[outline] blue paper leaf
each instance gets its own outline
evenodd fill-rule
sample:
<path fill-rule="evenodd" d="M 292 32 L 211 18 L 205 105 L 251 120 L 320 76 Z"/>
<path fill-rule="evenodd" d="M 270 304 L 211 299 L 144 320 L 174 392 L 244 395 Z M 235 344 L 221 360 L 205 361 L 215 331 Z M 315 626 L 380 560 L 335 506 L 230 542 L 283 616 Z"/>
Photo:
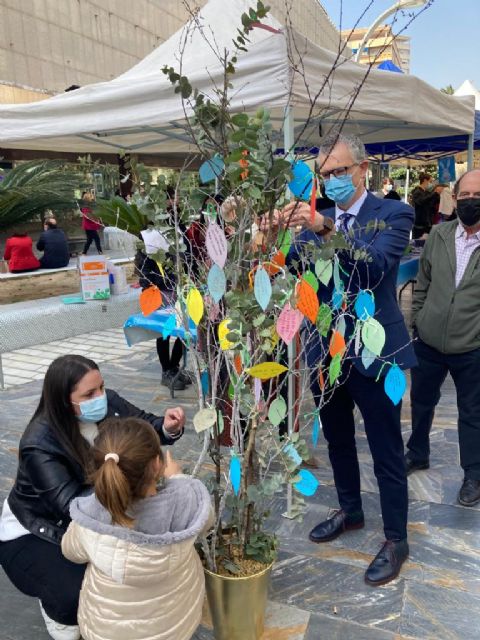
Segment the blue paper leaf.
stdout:
<path fill-rule="evenodd" d="M 312 434 L 312 442 L 314 447 L 316 447 L 318 443 L 319 435 L 321 426 L 319 416 L 317 415 L 314 420 Z"/>
<path fill-rule="evenodd" d="M 200 183 L 207 183 L 213 181 L 215 178 L 220 176 L 224 168 L 224 162 L 221 156 L 218 155 L 218 154 L 204 162 L 200 167 L 199 171 Z"/>
<path fill-rule="evenodd" d="M 337 310 L 341 308 L 343 301 L 343 290 L 340 290 L 334 289 L 332 296 L 332 305 L 334 310 Z"/>
<path fill-rule="evenodd" d="M 308 165 L 302 161 L 295 161 L 292 165 L 293 180 L 289 182 L 288 187 L 292 194 L 297 198 L 305 200 L 309 200 L 312 191 L 314 174 Z"/>
<path fill-rule="evenodd" d="M 170 336 L 173 331 L 176 327 L 176 318 L 175 314 L 172 314 L 167 320 L 164 324 L 162 328 L 162 335 L 164 339 L 165 339 Z"/>
<path fill-rule="evenodd" d="M 406 376 L 397 364 L 393 364 L 385 377 L 384 384 L 384 388 L 387 395 L 395 406 L 399 404 L 407 388 Z"/>
<path fill-rule="evenodd" d="M 202 393 L 205 398 L 208 395 L 209 391 L 209 375 L 207 370 L 203 370 L 201 374 L 201 383 Z"/>
<path fill-rule="evenodd" d="M 361 357 L 362 363 L 365 369 L 368 369 L 374 361 L 376 357 L 367 347 L 364 347 L 362 351 Z"/>
<path fill-rule="evenodd" d="M 285 454 L 289 456 L 298 467 L 302 462 L 302 459 L 298 452 L 292 443 L 290 443 L 285 446 L 283 450 Z"/>
<path fill-rule="evenodd" d="M 235 495 L 238 495 L 240 489 L 241 479 L 241 464 L 239 458 L 234 454 L 231 459 L 230 464 L 230 468 L 229 472 L 230 478 Z"/>
<path fill-rule="evenodd" d="M 301 469 L 298 473 L 300 479 L 293 485 L 298 492 L 306 496 L 313 496 L 316 491 L 317 487 L 319 486 L 319 482 L 316 478 L 309 470 Z"/>
<path fill-rule="evenodd" d="M 208 289 L 210 294 L 215 302 L 218 303 L 221 299 L 225 293 L 226 289 L 226 277 L 224 272 L 222 268 L 217 264 L 213 264 L 209 272 L 207 280 Z"/>
<path fill-rule="evenodd" d="M 375 312 L 375 304 L 373 296 L 371 292 L 365 291 L 360 291 L 356 299 L 354 307 L 355 312 L 358 318 L 363 321 L 366 321 L 368 317 L 373 317 Z"/>
<path fill-rule="evenodd" d="M 260 307 L 265 311 L 269 303 L 271 297 L 272 291 L 271 283 L 269 276 L 264 268 L 262 266 L 256 270 L 254 281 L 254 289 L 255 297 Z"/>

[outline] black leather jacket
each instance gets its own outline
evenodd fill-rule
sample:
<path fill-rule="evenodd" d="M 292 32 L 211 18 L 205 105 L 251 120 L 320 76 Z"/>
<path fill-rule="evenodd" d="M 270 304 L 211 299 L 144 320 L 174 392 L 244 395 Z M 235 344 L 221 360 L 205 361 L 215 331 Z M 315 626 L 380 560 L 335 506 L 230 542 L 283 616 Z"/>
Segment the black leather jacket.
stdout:
<path fill-rule="evenodd" d="M 39 417 L 28 425 L 21 439 L 19 449 L 19 464 L 15 483 L 8 497 L 8 501 L 11 511 L 22 525 L 34 535 L 50 542 L 59 544 L 70 522 L 69 507 L 73 498 L 91 491 L 91 486 L 86 484 L 82 467 L 66 452 L 51 430 L 47 421 Z M 149 421 L 159 434 L 162 444 L 167 445 L 173 444 L 178 438 L 168 438 L 162 430 L 164 418 L 145 412 L 128 402 L 112 390 L 107 390 L 108 408 L 106 417 L 137 417 Z"/>

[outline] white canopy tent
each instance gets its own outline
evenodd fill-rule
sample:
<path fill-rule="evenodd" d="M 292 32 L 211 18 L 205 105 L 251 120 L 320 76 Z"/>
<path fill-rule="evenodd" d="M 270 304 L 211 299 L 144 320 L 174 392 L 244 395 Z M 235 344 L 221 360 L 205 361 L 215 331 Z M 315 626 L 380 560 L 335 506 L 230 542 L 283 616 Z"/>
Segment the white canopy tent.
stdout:
<path fill-rule="evenodd" d="M 232 78 L 231 107 L 233 112 L 252 111 L 261 106 L 269 108 L 279 133 L 283 130 L 286 142 L 279 145 L 290 149 L 294 141 L 293 118 L 298 125 L 296 133 L 303 129 L 303 123 L 310 122 L 296 146 L 315 146 L 331 125 L 348 115 L 346 129 L 358 133 L 367 142 L 431 137 L 473 132 L 474 125 L 474 102 L 472 97 L 453 97 L 441 93 L 416 77 L 372 70 L 365 80 L 366 68 L 313 44 L 291 27 L 284 27 L 272 16 L 262 22 L 270 29 L 259 27 L 251 31 L 248 52 L 238 54 L 237 71 Z M 37 103 L 0 106 L 0 148 L 85 152 L 116 153 L 120 150 L 133 153 L 185 153 L 193 150 L 186 126 L 185 112 L 180 99 L 161 70 L 164 65 L 169 65 L 182 72 L 198 90 L 213 96 L 215 85 L 223 84 L 223 69 L 217 55 L 226 49 L 233 50 L 232 40 L 241 21 L 241 15 L 252 3 L 247 0 L 210 0 L 188 27 L 179 31 L 130 70 L 112 81 L 94 84 Z M 324 88 L 312 103 L 313 97 L 324 84 Z"/>

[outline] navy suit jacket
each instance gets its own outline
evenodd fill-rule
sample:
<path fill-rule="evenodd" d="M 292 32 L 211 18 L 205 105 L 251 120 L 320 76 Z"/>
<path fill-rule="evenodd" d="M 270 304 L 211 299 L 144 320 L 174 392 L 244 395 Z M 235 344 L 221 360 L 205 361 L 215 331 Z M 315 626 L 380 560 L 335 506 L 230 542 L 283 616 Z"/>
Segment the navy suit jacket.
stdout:
<path fill-rule="evenodd" d="M 397 290 L 396 285 L 399 263 L 408 243 L 414 217 L 414 209 L 405 203 L 389 199 L 380 199 L 369 193 L 353 223 L 353 238 L 349 238 L 349 242 L 357 249 L 365 249 L 372 261 L 354 261 L 344 252 L 339 253 L 341 267 L 349 274 L 353 274 L 349 280 L 348 293 L 351 300 L 359 290 L 372 289 L 375 300 L 375 312 L 374 316 L 385 329 L 386 339 L 381 355 L 367 369 L 363 366 L 360 355 L 355 357 L 354 345 L 350 344 L 347 356 L 361 373 L 368 377 L 377 377 L 384 362 L 395 362 L 403 369 L 409 368 L 417 364 L 412 344 L 397 299 Z M 316 366 L 328 348 L 328 338 L 322 338 L 316 328 L 307 321 L 307 325 L 303 332 L 303 342 L 306 352 L 307 365 L 312 369 Z M 320 245 L 322 238 L 310 231 L 303 231 L 298 237 L 289 257 L 290 260 L 300 253 L 298 243 L 313 242 Z M 333 291 L 333 278 L 327 287 L 320 283 L 318 294 L 320 302 L 330 302 Z M 374 220 L 383 221 L 386 225 L 383 230 L 365 230 L 367 223 Z M 335 209 L 331 208 L 322 212 L 327 217 L 335 218 Z M 351 322 L 347 322 L 346 339 L 352 334 L 353 327 Z M 381 374 L 385 376 L 390 367 L 384 366 Z"/>

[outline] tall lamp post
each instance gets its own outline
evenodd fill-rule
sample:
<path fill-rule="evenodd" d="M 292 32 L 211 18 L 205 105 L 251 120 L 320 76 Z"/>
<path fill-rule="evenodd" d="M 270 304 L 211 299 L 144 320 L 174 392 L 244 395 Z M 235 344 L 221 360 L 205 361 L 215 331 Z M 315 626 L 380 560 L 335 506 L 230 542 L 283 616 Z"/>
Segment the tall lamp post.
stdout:
<path fill-rule="evenodd" d="M 428 0 L 398 0 L 395 4 L 385 11 L 374 21 L 365 34 L 364 38 L 359 46 L 354 58 L 355 62 L 359 61 L 362 52 L 371 35 L 382 22 L 390 15 L 400 10 L 414 8 L 422 6 L 426 4 Z"/>

